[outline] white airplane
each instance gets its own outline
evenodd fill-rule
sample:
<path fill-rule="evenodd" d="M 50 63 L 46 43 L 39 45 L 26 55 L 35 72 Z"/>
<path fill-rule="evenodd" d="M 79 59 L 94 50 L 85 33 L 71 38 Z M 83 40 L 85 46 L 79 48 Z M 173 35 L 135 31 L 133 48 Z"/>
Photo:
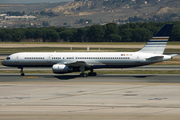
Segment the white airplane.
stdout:
<path fill-rule="evenodd" d="M 13 67 L 17 67 L 21 69 L 21 76 L 24 76 L 23 69 L 25 67 L 52 67 L 52 71 L 57 74 L 70 73 L 70 72 L 81 71 L 80 76 L 83 77 L 92 76 L 96 76 L 96 72 L 93 72 L 94 69 L 105 68 L 126 68 L 147 65 L 172 59 L 172 57 L 176 55 L 177 54 L 167 55 L 163 55 L 163 53 L 170 35 L 173 27 L 173 24 L 165 24 L 150 40 L 140 51 L 134 52 L 30 52 L 16 53 L 9 56 L 3 61 L 2 60 L 2 65 L 7 66 Z M 86 70 L 90 70 L 89 74 L 85 73 Z"/>

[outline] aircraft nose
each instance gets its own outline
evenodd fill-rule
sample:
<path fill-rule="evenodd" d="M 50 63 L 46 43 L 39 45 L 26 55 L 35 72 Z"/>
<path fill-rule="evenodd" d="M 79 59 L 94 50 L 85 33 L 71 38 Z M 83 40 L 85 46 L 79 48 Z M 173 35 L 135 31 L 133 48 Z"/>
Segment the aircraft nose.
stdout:
<path fill-rule="evenodd" d="M 5 60 L 3 60 L 1 64 L 5 66 L 6 64 L 5 65 Z"/>

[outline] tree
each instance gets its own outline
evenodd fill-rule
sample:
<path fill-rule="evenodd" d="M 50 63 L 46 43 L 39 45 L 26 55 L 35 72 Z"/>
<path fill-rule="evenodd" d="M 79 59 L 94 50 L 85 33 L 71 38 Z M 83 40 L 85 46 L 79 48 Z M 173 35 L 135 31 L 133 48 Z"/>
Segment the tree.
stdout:
<path fill-rule="evenodd" d="M 70 42 L 76 42 L 77 29 L 76 28 L 73 28 L 69 30 L 71 31 L 73 35 L 69 38 Z"/>
<path fill-rule="evenodd" d="M 24 31 L 21 29 L 16 28 L 12 29 L 13 31 L 12 35 L 11 33 L 12 37 L 12 41 L 15 42 L 19 42 L 23 39 L 25 38 Z"/>
<path fill-rule="evenodd" d="M 120 32 L 122 30 L 125 29 L 129 29 L 130 28 L 130 24 L 126 23 L 128 24 L 119 25 L 121 26 L 118 27 Z"/>
<path fill-rule="evenodd" d="M 2 41 L 11 41 L 12 39 L 12 33 L 13 33 L 12 29 L 3 29 L 2 32 L 2 37 L 1 35 Z"/>
<path fill-rule="evenodd" d="M 4 33 L 3 29 L 0 29 L 0 41 L 4 42 L 2 41 L 4 41 L 3 37 L 2 37 Z"/>
<path fill-rule="evenodd" d="M 174 24 L 174 25 L 171 36 L 170 37 L 170 41 L 180 41 L 180 22 L 178 21 L 175 22 L 173 21 L 169 22 L 165 22 L 161 23 L 153 22 L 146 23 L 148 22 L 140 23 L 129 23 L 122 25 L 117 26 L 115 23 L 110 23 L 105 25 L 99 26 L 101 25 L 95 25 L 89 26 L 82 28 L 67 28 L 63 27 L 55 28 L 57 27 L 52 27 L 32 28 L 34 27 L 26 28 L 16 28 L 8 29 L 0 28 L 0 41 L 7 41 L 18 42 L 22 40 L 23 39 L 43 39 L 43 42 L 49 41 L 56 42 L 60 40 L 60 39 L 64 39 L 64 41 L 73 42 L 103 42 L 107 41 L 108 43 L 111 39 L 114 42 L 122 41 L 123 42 L 144 42 L 148 40 L 165 24 Z"/>
<path fill-rule="evenodd" d="M 129 23 L 130 28 L 135 29 L 139 28 L 139 27 L 138 23 Z"/>
<path fill-rule="evenodd" d="M 34 39 L 38 39 L 43 37 L 43 31 L 41 29 L 37 29 L 34 34 Z"/>
<path fill-rule="evenodd" d="M 63 22 L 63 25 L 67 25 L 66 21 L 64 24 Z"/>
<path fill-rule="evenodd" d="M 133 31 L 133 36 L 132 34 L 133 41 L 140 42 L 147 42 L 153 35 L 153 33 L 147 29 L 145 28 L 139 28 Z"/>
<path fill-rule="evenodd" d="M 87 21 L 85 19 L 81 19 L 80 18 L 79 23 L 85 23 Z"/>
<path fill-rule="evenodd" d="M 103 37 L 108 38 L 109 35 L 114 34 L 118 34 L 119 31 L 118 28 L 117 24 L 113 23 L 108 23 L 110 24 L 106 24 L 105 36 Z"/>
<path fill-rule="evenodd" d="M 12 39 L 12 35 L 7 33 L 6 33 L 2 35 L 2 40 L 5 41 L 11 41 Z"/>
<path fill-rule="evenodd" d="M 5 13 L 8 14 L 10 16 L 24 16 L 25 14 L 24 10 L 22 13 L 18 11 L 16 12 L 9 11 Z"/>
<path fill-rule="evenodd" d="M 45 27 L 50 26 L 49 22 L 47 21 L 43 21 L 42 25 Z"/>
<path fill-rule="evenodd" d="M 51 42 L 58 42 L 56 41 L 60 38 L 59 33 L 54 30 L 50 29 L 48 29 L 48 31 L 47 29 L 45 33 L 46 33 L 45 37 L 47 41 L 48 40 Z"/>
<path fill-rule="evenodd" d="M 61 32 L 66 30 L 68 28 L 62 27 L 58 27 L 60 28 L 56 28 L 56 31 L 60 33 Z"/>
<path fill-rule="evenodd" d="M 28 28 L 24 31 L 26 32 L 24 33 L 27 39 L 31 39 L 34 38 L 35 30 L 36 32 L 35 28 Z"/>
<path fill-rule="evenodd" d="M 119 35 L 122 36 L 122 41 L 125 42 L 132 42 L 132 37 L 133 29 L 122 29 Z"/>
<path fill-rule="evenodd" d="M 88 28 L 86 27 L 84 28 L 78 28 L 77 31 L 76 38 L 76 42 L 85 42 L 86 36 L 86 32 Z"/>
<path fill-rule="evenodd" d="M 91 42 L 102 42 L 102 40 L 104 36 L 105 32 L 102 28 L 102 26 L 98 25 L 92 25 L 87 31 L 87 35 Z"/>
<path fill-rule="evenodd" d="M 120 42 L 122 38 L 122 37 L 117 34 L 110 34 L 112 35 L 108 35 L 110 36 L 108 37 L 110 41 L 115 42 Z"/>
<path fill-rule="evenodd" d="M 73 33 L 69 30 L 64 30 L 66 31 L 63 31 L 60 33 L 60 37 L 66 41 L 69 42 L 71 38 L 73 35 Z"/>
<path fill-rule="evenodd" d="M 170 41 L 180 41 L 180 25 L 177 25 L 173 27 L 172 33 L 170 37 Z"/>

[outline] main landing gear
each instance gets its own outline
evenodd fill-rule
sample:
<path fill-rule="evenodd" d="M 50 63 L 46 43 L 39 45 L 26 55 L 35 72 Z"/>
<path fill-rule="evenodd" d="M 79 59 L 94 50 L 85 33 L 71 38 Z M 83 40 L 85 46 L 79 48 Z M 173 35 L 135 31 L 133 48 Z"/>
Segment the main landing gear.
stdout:
<path fill-rule="evenodd" d="M 25 74 L 23 72 L 23 66 L 22 68 L 18 68 L 22 70 L 20 70 L 21 76 L 25 76 Z"/>
<path fill-rule="evenodd" d="M 95 76 L 98 74 L 95 72 L 93 72 L 93 68 L 91 68 L 89 73 L 87 74 L 88 73 L 84 73 L 85 69 L 85 66 L 80 66 L 80 72 L 81 70 L 80 77 L 82 77 Z"/>
<path fill-rule="evenodd" d="M 95 71 L 94 73 L 92 68 L 91 67 L 89 74 L 88 72 L 88 76 L 96 76 L 97 74 Z"/>
<path fill-rule="evenodd" d="M 80 73 L 80 77 L 88 77 L 88 74 L 86 73 Z"/>

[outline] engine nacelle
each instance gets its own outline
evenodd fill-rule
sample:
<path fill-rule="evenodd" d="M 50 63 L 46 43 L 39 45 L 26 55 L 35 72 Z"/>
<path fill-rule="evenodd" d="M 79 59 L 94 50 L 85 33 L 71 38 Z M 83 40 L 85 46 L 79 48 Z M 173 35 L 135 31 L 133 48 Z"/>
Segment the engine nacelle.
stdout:
<path fill-rule="evenodd" d="M 68 73 L 73 71 L 73 68 L 70 68 L 66 65 L 60 64 L 57 64 L 53 65 L 52 69 L 53 73 L 59 74 L 64 73 Z"/>

